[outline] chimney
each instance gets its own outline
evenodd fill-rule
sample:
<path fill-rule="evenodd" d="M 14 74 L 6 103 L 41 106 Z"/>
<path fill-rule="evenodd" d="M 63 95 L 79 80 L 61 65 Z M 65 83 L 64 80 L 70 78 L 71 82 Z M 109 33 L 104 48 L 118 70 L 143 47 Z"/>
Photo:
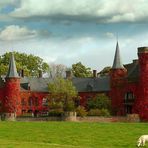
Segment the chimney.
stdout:
<path fill-rule="evenodd" d="M 39 78 L 42 78 L 42 72 L 43 71 L 39 70 Z"/>
<path fill-rule="evenodd" d="M 71 70 L 67 70 L 66 73 L 66 79 L 71 79 Z"/>
<path fill-rule="evenodd" d="M 138 61 L 138 59 L 134 59 L 133 62 L 133 63 L 137 63 Z"/>
<path fill-rule="evenodd" d="M 97 70 L 93 70 L 93 77 L 96 78 L 97 76 Z"/>

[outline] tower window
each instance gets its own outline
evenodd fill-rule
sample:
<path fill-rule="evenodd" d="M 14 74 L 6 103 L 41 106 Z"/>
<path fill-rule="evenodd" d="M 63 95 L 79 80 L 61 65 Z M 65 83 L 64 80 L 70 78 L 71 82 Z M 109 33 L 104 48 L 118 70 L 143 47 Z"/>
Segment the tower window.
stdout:
<path fill-rule="evenodd" d="M 127 92 L 125 95 L 124 103 L 133 103 L 135 98 L 134 94 L 132 93 L 134 92 Z"/>

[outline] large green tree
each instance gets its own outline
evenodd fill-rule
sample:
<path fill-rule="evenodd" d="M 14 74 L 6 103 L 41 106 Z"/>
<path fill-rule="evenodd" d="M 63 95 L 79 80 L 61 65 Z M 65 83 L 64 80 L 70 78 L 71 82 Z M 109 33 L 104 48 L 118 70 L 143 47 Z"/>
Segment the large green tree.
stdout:
<path fill-rule="evenodd" d="M 111 108 L 111 101 L 108 96 L 102 93 L 103 94 L 99 94 L 94 97 L 89 99 L 87 103 L 88 109 L 106 109 L 110 110 Z"/>
<path fill-rule="evenodd" d="M 109 75 L 111 68 L 110 66 L 106 66 L 108 67 L 104 67 L 103 70 L 100 71 L 99 74 L 101 77 L 104 76 Z"/>
<path fill-rule="evenodd" d="M 48 88 L 49 88 L 50 96 L 49 107 L 52 108 L 53 108 L 53 106 L 58 108 L 62 108 L 65 111 L 72 111 L 75 109 L 75 105 L 74 103 L 76 98 L 77 100 L 77 94 L 78 94 L 75 87 L 73 85 L 71 81 L 71 80 L 61 78 L 57 78 L 55 79 L 54 79 L 52 83 L 49 83 Z"/>
<path fill-rule="evenodd" d="M 37 76 L 39 75 L 39 71 L 43 71 L 41 72 L 45 73 L 47 72 L 49 68 L 48 64 L 43 61 L 43 59 L 37 56 L 35 56 L 31 54 L 28 55 L 24 53 L 14 52 L 15 60 L 16 62 L 16 66 L 19 73 L 22 69 L 24 70 L 24 74 L 27 76 Z M 6 75 L 6 74 L 8 70 L 10 56 L 10 52 L 8 52 L 0 56 L 0 75 Z"/>
<path fill-rule="evenodd" d="M 92 73 L 91 68 L 87 67 L 86 67 L 80 62 L 77 63 L 72 65 L 72 71 L 74 76 L 77 77 L 92 77 Z"/>

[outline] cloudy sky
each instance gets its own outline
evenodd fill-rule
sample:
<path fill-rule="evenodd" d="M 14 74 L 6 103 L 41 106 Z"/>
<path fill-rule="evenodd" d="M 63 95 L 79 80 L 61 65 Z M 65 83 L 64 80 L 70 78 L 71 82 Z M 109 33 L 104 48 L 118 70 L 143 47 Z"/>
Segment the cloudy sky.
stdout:
<path fill-rule="evenodd" d="M 101 70 L 103 67 L 112 65 L 117 39 L 118 38 L 122 60 L 124 64 L 132 62 L 132 60 L 137 58 L 137 47 L 142 46 L 148 46 L 148 0 L 73 0 L 0 0 L 0 55 L 4 54 L 5 52 L 14 51 L 24 52 L 28 54 L 33 54 L 39 56 L 49 63 L 53 62 L 59 64 L 63 64 L 69 67 L 74 63 L 81 61 L 85 65 L 90 67 L 93 69 Z"/>

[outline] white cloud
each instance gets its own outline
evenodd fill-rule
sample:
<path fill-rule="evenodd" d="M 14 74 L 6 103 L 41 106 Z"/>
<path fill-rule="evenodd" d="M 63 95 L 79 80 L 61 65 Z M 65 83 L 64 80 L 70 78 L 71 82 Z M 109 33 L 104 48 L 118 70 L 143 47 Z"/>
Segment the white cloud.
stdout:
<path fill-rule="evenodd" d="M 15 40 L 22 40 L 29 39 L 33 38 L 37 36 L 37 31 L 33 30 L 29 30 L 29 29 L 25 27 L 21 27 L 16 25 L 11 25 L 6 27 L 5 26 L 4 30 L 1 30 L 0 33 L 0 40 L 8 41 Z"/>
<path fill-rule="evenodd" d="M 24 18 L 37 16 L 46 17 L 52 18 L 61 17 L 61 19 L 65 19 L 70 20 L 74 19 L 78 21 L 82 20 L 93 19 L 96 21 L 100 22 L 127 22 L 125 21 L 131 22 L 143 20 L 148 16 L 148 5 L 147 0 L 130 0 L 126 1 L 116 0 L 112 1 L 106 0 L 76 0 L 56 0 L 52 1 L 48 0 L 41 0 L 43 1 L 37 0 L 21 0 L 20 7 L 17 7 L 11 14 L 11 16 Z"/>
<path fill-rule="evenodd" d="M 115 38 L 115 37 L 114 33 L 110 32 L 106 32 L 104 35 L 105 37 L 110 38 Z"/>

